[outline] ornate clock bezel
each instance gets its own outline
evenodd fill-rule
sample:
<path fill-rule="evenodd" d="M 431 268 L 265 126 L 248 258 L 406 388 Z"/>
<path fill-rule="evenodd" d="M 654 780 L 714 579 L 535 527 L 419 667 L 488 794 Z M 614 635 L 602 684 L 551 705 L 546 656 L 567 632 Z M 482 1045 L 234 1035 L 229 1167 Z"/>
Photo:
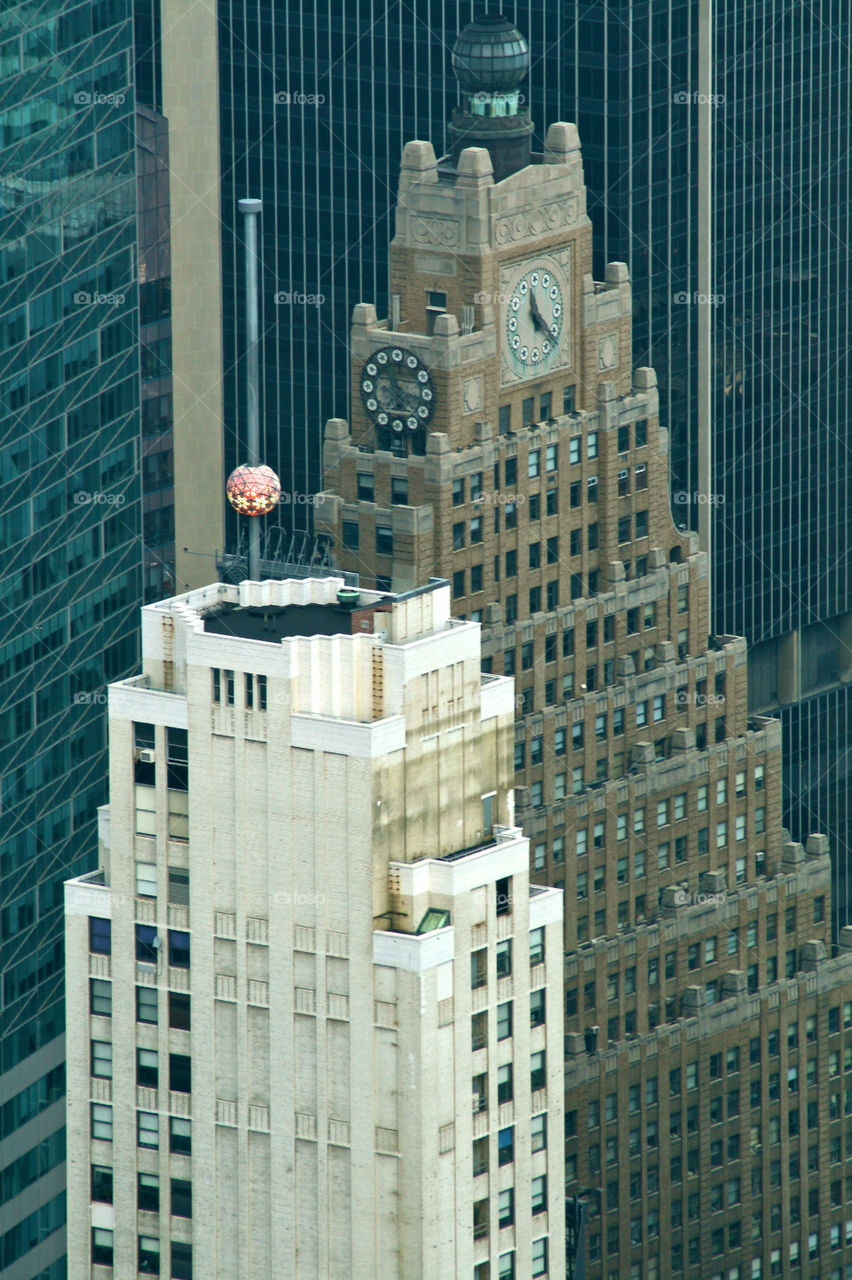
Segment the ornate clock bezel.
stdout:
<path fill-rule="evenodd" d="M 364 410 L 376 430 L 387 432 L 391 438 L 402 439 L 428 427 L 434 413 L 436 398 L 435 386 L 429 369 L 416 353 L 409 348 L 392 343 L 375 349 L 362 365 L 359 377 L 359 389 Z M 380 377 L 382 368 L 404 367 L 415 376 L 421 390 L 420 401 L 415 411 L 405 413 L 382 408 L 374 394 L 374 388 L 365 389 L 365 383 L 373 382 Z"/>
<path fill-rule="evenodd" d="M 571 313 L 572 247 L 568 246 L 559 250 L 547 250 L 502 264 L 500 271 L 500 346 L 501 386 L 522 384 L 550 375 L 556 370 L 569 368 L 571 364 Z M 537 270 L 551 273 L 562 296 L 562 323 L 555 354 L 545 362 L 519 369 L 509 352 L 508 324 L 512 300 L 518 285 L 525 275 Z"/>

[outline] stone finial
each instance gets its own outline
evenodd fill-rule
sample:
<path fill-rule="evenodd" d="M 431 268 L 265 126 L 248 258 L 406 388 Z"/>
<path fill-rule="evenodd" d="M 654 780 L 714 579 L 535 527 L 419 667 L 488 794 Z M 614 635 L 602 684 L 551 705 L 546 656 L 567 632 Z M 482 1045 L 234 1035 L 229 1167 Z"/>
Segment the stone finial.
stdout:
<path fill-rule="evenodd" d="M 805 859 L 805 851 L 802 843 L 791 841 L 785 843 L 782 847 L 782 865 L 785 867 L 792 867 L 804 861 Z"/>
<path fill-rule="evenodd" d="M 607 264 L 606 268 L 605 279 L 606 284 L 610 286 L 616 286 L 621 284 L 628 283 L 630 278 L 627 264 L 619 261 L 615 261 Z"/>
<path fill-rule="evenodd" d="M 448 312 L 435 317 L 433 329 L 433 336 L 438 337 L 450 337 L 458 335 L 459 331 L 459 326 L 457 318 Z"/>
<path fill-rule="evenodd" d="M 813 858 L 827 856 L 830 850 L 829 840 L 826 834 L 814 833 L 808 836 L 805 847 L 808 856 Z"/>
<path fill-rule="evenodd" d="M 349 429 L 347 420 L 339 418 L 331 418 L 326 421 L 324 432 L 324 440 L 326 443 L 333 442 L 346 443 L 349 438 Z"/>
<path fill-rule="evenodd" d="M 800 963 L 803 971 L 814 971 L 819 967 L 820 963 L 826 959 L 827 955 L 826 945 L 822 940 L 812 939 L 803 944 L 800 954 Z"/>
<path fill-rule="evenodd" d="M 352 318 L 352 325 L 371 326 L 377 325 L 378 321 L 376 309 L 374 305 L 370 303 L 358 303 L 354 308 Z"/>
<path fill-rule="evenodd" d="M 550 125 L 546 136 L 544 154 L 544 162 L 552 164 L 561 163 L 569 163 L 573 157 L 580 153 L 580 141 L 577 126 L 571 123 L 555 122 Z"/>
<path fill-rule="evenodd" d="M 471 146 L 463 149 L 459 155 L 456 167 L 458 179 L 462 181 L 472 181 L 476 184 L 493 185 L 493 164 L 488 148 Z"/>
<path fill-rule="evenodd" d="M 655 370 L 649 367 L 639 367 L 634 370 L 633 377 L 633 385 L 638 390 L 647 390 L 657 388 L 657 378 Z"/>
<path fill-rule="evenodd" d="M 437 162 L 432 142 L 420 140 L 412 140 L 405 144 L 401 160 L 400 189 L 404 189 L 413 182 L 438 182 Z"/>

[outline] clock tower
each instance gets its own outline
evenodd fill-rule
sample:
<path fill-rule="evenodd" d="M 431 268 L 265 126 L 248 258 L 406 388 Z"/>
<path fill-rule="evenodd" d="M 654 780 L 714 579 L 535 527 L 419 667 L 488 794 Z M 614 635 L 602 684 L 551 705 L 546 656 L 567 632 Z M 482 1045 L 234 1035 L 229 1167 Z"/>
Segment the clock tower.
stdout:
<path fill-rule="evenodd" d="M 409 141 L 402 155 L 394 236 L 390 249 L 390 315 L 380 319 L 371 303 L 355 306 L 351 333 L 352 423 L 333 420 L 326 427 L 324 461 L 327 492 L 317 498 L 316 529 L 331 534 L 342 566 L 384 586 L 407 590 L 440 572 L 453 552 L 453 493 L 471 483 L 471 494 L 504 455 L 517 461 L 519 444 L 532 432 L 551 461 L 578 430 L 582 413 L 630 412 L 644 420 L 656 410 L 651 370 L 631 371 L 631 292 L 625 265 L 611 264 L 602 283 L 592 280 L 592 241 L 578 134 L 571 123 L 551 124 L 540 152 L 531 150 L 532 124 L 521 88 L 530 65 L 526 40 L 504 17 L 477 18 L 458 38 L 452 57 L 461 99 L 450 124 L 450 153 L 439 159 L 429 141 Z M 474 618 L 481 613 L 480 591 L 497 601 L 496 577 L 471 561 L 469 604 Z M 522 506 L 526 494 L 503 489 L 499 506 Z M 483 543 L 499 532 L 499 511 Z"/>

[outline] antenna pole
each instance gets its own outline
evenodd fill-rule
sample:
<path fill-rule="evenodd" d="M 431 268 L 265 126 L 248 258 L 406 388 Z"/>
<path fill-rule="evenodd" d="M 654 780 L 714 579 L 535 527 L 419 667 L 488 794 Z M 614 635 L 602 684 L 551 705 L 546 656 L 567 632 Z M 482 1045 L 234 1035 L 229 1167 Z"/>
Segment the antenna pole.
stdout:
<path fill-rule="evenodd" d="M 246 298 L 246 330 L 247 334 L 246 355 L 247 385 L 247 462 L 250 467 L 260 465 L 259 388 L 258 349 L 259 345 L 257 225 L 262 205 L 259 199 L 245 198 L 239 200 L 238 207 L 245 220 L 244 226 Z M 260 580 L 260 528 L 258 518 L 249 520 L 249 579 L 256 582 Z"/>

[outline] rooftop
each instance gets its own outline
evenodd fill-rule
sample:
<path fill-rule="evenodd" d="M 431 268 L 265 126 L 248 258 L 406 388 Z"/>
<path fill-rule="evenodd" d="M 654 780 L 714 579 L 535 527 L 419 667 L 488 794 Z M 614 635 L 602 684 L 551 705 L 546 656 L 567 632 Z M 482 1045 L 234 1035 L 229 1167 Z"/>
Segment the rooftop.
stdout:
<path fill-rule="evenodd" d="M 364 611 L 357 598 L 348 603 L 292 605 L 281 607 L 245 607 L 226 603 L 203 614 L 204 629 L 207 633 L 235 636 L 245 639 L 277 643 L 286 638 L 301 636 L 331 636 L 361 631 L 357 624 L 353 626 L 353 616 Z"/>

